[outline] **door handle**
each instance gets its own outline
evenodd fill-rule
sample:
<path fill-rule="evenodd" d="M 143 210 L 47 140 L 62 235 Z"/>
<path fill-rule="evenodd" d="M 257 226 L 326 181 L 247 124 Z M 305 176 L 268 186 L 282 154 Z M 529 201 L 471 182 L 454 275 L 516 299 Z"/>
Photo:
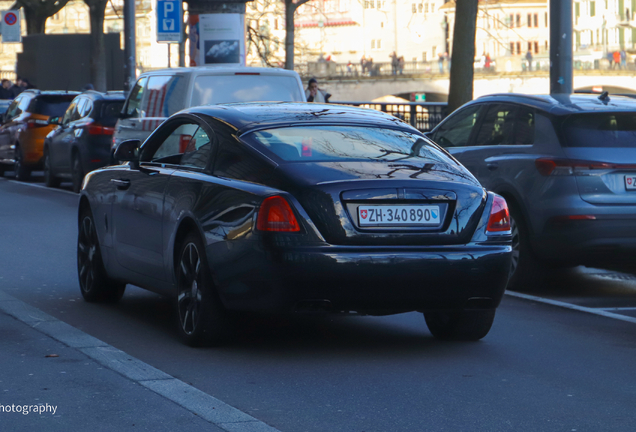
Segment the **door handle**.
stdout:
<path fill-rule="evenodd" d="M 498 169 L 498 163 L 494 162 L 492 163 L 487 163 L 486 166 L 488 170 L 493 171 L 497 169 Z"/>
<path fill-rule="evenodd" d="M 121 190 L 125 190 L 129 188 L 131 184 L 130 180 L 111 179 L 110 181 L 116 185 L 117 189 Z"/>

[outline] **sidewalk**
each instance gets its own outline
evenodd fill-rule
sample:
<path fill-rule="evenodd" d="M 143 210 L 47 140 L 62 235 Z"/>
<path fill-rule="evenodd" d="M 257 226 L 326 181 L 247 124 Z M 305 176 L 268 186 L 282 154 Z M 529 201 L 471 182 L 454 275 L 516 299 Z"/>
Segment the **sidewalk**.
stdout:
<path fill-rule="evenodd" d="M 275 429 L 220 401 L 158 370 L 95 338 L 0 291 L 0 422 L 2 430 L 27 431 L 42 429 L 47 431 L 92 430 L 127 430 L 170 431 L 187 429 L 213 431 L 276 431 Z"/>

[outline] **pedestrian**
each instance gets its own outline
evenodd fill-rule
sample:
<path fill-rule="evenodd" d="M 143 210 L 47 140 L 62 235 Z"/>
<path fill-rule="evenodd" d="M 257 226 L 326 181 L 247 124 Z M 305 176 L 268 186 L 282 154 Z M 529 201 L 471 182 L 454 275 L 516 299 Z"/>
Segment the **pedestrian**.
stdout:
<path fill-rule="evenodd" d="M 627 64 L 626 63 L 626 59 L 627 59 L 626 55 L 626 51 L 623 49 L 622 48 L 620 52 L 621 64 L 621 69 L 626 69 Z"/>
<path fill-rule="evenodd" d="M 403 72 L 405 64 L 405 60 L 403 56 L 400 56 L 398 59 L 398 70 L 400 75 L 403 75 Z"/>
<path fill-rule="evenodd" d="M 367 68 L 369 72 L 370 77 L 371 76 L 375 75 L 375 72 L 377 71 L 374 70 L 373 59 L 371 56 L 367 61 Z"/>
<path fill-rule="evenodd" d="M 528 71 L 532 71 L 532 64 L 533 58 L 532 53 L 530 49 L 528 49 L 528 50 L 525 57 L 527 61 L 528 67 Z"/>
<path fill-rule="evenodd" d="M 320 89 L 317 82 L 316 78 L 311 78 L 308 82 L 308 87 L 305 92 L 307 100 L 307 102 L 328 103 L 331 95 L 325 91 Z"/>
<path fill-rule="evenodd" d="M 616 69 L 620 69 L 621 65 L 621 56 L 619 51 L 614 51 L 613 53 L 613 57 L 614 65 Z"/>
<path fill-rule="evenodd" d="M 14 99 L 10 90 L 11 86 L 11 81 L 7 79 L 2 79 L 1 83 L 0 92 L 0 99 Z"/>
<path fill-rule="evenodd" d="M 607 55 L 607 59 L 609 63 L 609 69 L 612 69 L 613 67 L 613 61 L 614 57 L 612 52 L 608 52 Z"/>
<path fill-rule="evenodd" d="M 398 67 L 398 58 L 395 51 L 393 51 L 389 56 L 391 59 L 391 61 L 392 75 L 396 75 Z"/>
<path fill-rule="evenodd" d="M 444 72 L 444 57 L 442 53 L 439 53 L 438 57 L 438 61 L 439 71 L 440 74 Z"/>
<path fill-rule="evenodd" d="M 490 71 L 491 63 L 492 61 L 490 56 L 488 52 L 485 57 L 484 66 L 486 70 L 486 71 Z"/>
<path fill-rule="evenodd" d="M 23 81 L 21 77 L 17 77 L 15 84 L 12 85 L 9 90 L 10 90 L 12 98 L 13 98 L 17 97 L 20 93 L 24 91 Z"/>
<path fill-rule="evenodd" d="M 367 61 L 365 56 L 363 55 L 360 61 L 361 67 L 361 71 L 363 75 L 365 74 L 367 66 L 366 63 Z"/>

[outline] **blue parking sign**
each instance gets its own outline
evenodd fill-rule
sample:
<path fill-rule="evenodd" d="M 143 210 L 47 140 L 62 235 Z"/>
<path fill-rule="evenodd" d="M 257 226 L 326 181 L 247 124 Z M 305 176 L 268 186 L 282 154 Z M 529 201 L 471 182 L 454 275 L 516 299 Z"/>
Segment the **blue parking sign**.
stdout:
<path fill-rule="evenodd" d="M 178 43 L 182 42 L 182 25 L 183 20 L 182 15 L 182 0 L 157 0 L 157 6 L 156 10 L 157 16 L 157 42 Z"/>

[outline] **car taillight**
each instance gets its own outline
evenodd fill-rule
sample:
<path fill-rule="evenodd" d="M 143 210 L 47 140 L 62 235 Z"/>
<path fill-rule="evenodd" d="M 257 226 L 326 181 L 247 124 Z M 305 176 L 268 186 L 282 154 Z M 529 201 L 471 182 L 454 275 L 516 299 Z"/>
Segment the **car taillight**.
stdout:
<path fill-rule="evenodd" d="M 493 201 L 486 231 L 490 233 L 495 232 L 509 231 L 511 229 L 510 224 L 510 218 L 508 206 L 504 198 L 495 194 Z"/>
<path fill-rule="evenodd" d="M 535 159 L 535 165 L 540 174 L 544 176 L 559 176 L 582 175 L 589 175 L 600 174 L 599 170 L 630 169 L 636 169 L 636 164 L 617 164 L 595 161 L 576 160 L 544 158 Z"/>
<path fill-rule="evenodd" d="M 47 126 L 49 121 L 37 119 L 29 119 L 26 121 L 27 129 L 29 129 Z"/>
<path fill-rule="evenodd" d="M 261 231 L 282 232 L 299 232 L 300 228 L 296 218 L 288 202 L 282 196 L 273 196 L 265 199 L 262 203 L 258 214 L 257 223 L 257 229 Z"/>
<path fill-rule="evenodd" d="M 98 124 L 93 123 L 89 125 L 88 124 L 87 130 L 89 135 L 113 135 L 114 131 L 114 129 L 115 128 L 102 126 Z"/>

